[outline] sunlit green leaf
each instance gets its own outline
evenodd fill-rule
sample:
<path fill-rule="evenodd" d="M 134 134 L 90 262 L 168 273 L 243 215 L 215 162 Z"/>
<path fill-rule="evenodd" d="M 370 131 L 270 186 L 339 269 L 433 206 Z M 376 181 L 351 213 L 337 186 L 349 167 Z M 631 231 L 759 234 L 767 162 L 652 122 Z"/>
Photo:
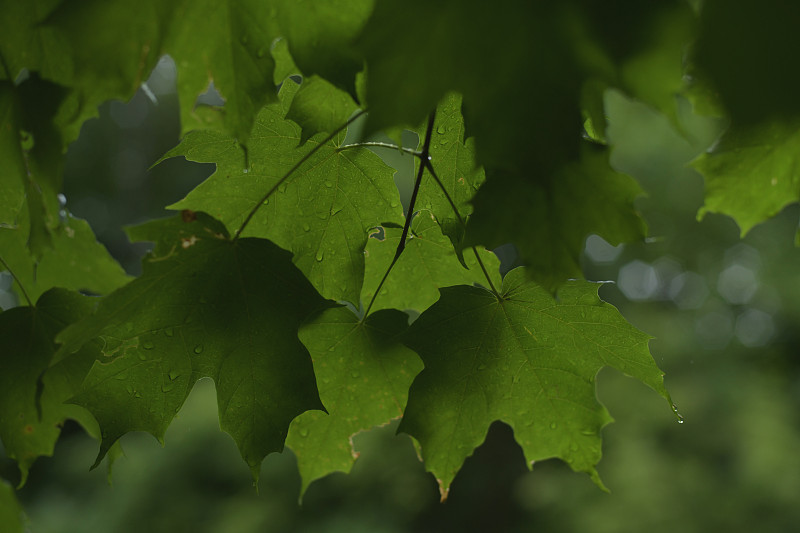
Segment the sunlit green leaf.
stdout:
<path fill-rule="evenodd" d="M 399 337 L 407 328 L 407 315 L 396 310 L 388 310 L 370 315 L 363 324 L 357 316 L 345 308 L 329 309 L 300 330 L 300 338 L 311 354 L 321 399 L 328 413 L 308 411 L 292 421 L 286 443 L 296 453 L 304 490 L 314 480 L 336 471 L 349 472 L 355 459 L 351 438 L 357 433 L 401 416 L 406 402 L 408 389 L 414 377 L 422 368 L 419 358 L 399 341 Z"/>
<path fill-rule="evenodd" d="M 509 272 L 504 281 L 502 301 L 485 289 L 463 286 L 443 288 L 441 299 L 418 318 L 405 336 L 405 343 L 419 354 L 426 366 L 410 388 L 408 405 L 399 429 L 418 439 L 426 467 L 439 481 L 443 496 L 466 458 L 482 443 L 491 423 L 497 419 L 509 424 L 529 463 L 553 457 L 564 459 L 574 471 L 587 472 L 599 483 L 595 467 L 601 456 L 600 430 L 612 419 L 595 395 L 595 376 L 601 368 L 608 365 L 640 380 L 668 398 L 660 372 L 648 351 L 648 337 L 626 322 L 615 308 L 596 297 L 599 285 L 580 281 L 569 282 L 560 289 L 558 301 L 547 291 L 528 280 L 523 268 Z"/>

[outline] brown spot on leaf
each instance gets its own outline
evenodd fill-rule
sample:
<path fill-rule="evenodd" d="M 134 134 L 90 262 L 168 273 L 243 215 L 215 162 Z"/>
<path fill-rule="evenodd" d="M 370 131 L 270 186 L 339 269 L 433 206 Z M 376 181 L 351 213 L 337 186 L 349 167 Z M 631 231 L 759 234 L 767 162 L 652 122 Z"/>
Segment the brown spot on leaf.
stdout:
<path fill-rule="evenodd" d="M 23 428 L 23 432 L 28 435 L 32 434 L 34 432 L 34 428 L 31 424 L 27 425 Z"/>
<path fill-rule="evenodd" d="M 191 210 L 186 209 L 181 211 L 181 216 L 183 221 L 187 223 L 191 222 L 196 220 L 196 214 L 195 212 Z"/>

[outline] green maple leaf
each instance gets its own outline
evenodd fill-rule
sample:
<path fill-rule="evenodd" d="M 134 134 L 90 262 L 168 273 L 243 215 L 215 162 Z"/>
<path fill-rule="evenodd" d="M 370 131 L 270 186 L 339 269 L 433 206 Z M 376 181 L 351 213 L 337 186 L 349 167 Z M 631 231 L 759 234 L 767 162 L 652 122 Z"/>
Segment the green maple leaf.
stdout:
<path fill-rule="evenodd" d="M 531 168 L 549 169 L 575 156 L 582 122 L 578 105 L 583 74 L 577 59 L 573 36 L 569 28 L 574 23 L 571 11 L 561 3 L 482 2 L 478 0 L 447 0 L 436 2 L 413 0 L 405 3 L 378 2 L 357 44 L 368 63 L 366 100 L 370 111 L 366 133 L 392 126 L 421 124 L 447 92 L 457 91 L 463 95 L 465 113 L 471 136 L 476 138 L 479 163 L 519 172 L 529 172 Z"/>
<path fill-rule="evenodd" d="M 310 358 L 297 336 L 297 328 L 310 314 L 329 306 L 291 263 L 290 254 L 266 240 L 250 238 L 228 241 L 220 224 L 204 215 L 186 212 L 181 220 L 154 221 L 132 232 L 135 237 L 157 241 L 155 252 L 144 259 L 142 276 L 103 299 L 93 315 L 64 330 L 57 339 L 64 344 L 58 356 L 66 355 L 90 340 L 100 338 L 103 355 L 94 363 L 73 402 L 86 407 L 97 419 L 103 432 L 99 459 L 122 434 L 136 430 L 148 431 L 160 440 L 198 378 L 213 377 L 216 385 L 221 429 L 232 435 L 255 478 L 262 460 L 269 452 L 281 451 L 290 421 L 305 410 L 321 408 Z"/>
<path fill-rule="evenodd" d="M 517 246 L 522 264 L 529 267 L 528 272 L 535 280 L 552 289 L 565 279 L 581 277 L 579 259 L 586 237 L 594 232 L 613 244 L 634 241 L 644 237 L 644 223 L 635 209 L 634 200 L 642 191 L 630 176 L 616 172 L 609 166 L 606 148 L 590 143 L 584 143 L 581 160 L 566 165 L 551 176 L 545 176 L 540 179 L 524 179 L 511 174 L 491 176 L 478 191 L 472 202 L 475 210 L 469 222 L 466 240 L 467 244 L 480 243 L 492 249 L 510 241 Z"/>
<path fill-rule="evenodd" d="M 0 0 L 0 8 L 4 15 L 0 21 L 0 55 L 3 59 L 4 68 L 0 70 L 0 80 L 6 79 L 13 82 L 23 69 L 39 72 L 44 78 L 55 81 L 67 81 L 72 73 L 72 61 L 63 40 L 53 29 L 39 24 L 62 0 L 46 0 L 34 2 L 19 2 L 12 0 Z"/>
<path fill-rule="evenodd" d="M 800 83 L 800 76 L 797 69 L 789 66 L 794 64 L 796 51 L 800 46 L 800 36 L 795 30 L 800 14 L 800 4 L 778 0 L 709 0 L 704 2 L 700 15 L 699 37 L 692 48 L 694 73 L 708 81 L 728 112 L 734 124 L 742 125 L 755 124 L 765 120 L 780 119 L 800 113 L 800 108 L 795 89 Z"/>
<path fill-rule="evenodd" d="M 439 288 L 452 285 L 488 284 L 472 251 L 465 254 L 467 269 L 462 265 L 447 238 L 443 236 L 437 222 L 428 211 L 420 211 L 414 218 L 405 249 L 390 273 L 374 303 L 372 310 L 387 308 L 422 311 L 426 309 L 439 298 Z M 400 228 L 384 228 L 384 240 L 370 239 L 366 249 L 367 261 L 362 302 L 369 302 L 389 265 L 393 260 L 402 232 Z M 493 253 L 482 249 L 479 254 L 495 285 L 500 286 L 499 261 Z"/>
<path fill-rule="evenodd" d="M 334 308 L 326 311 L 317 318 L 301 328 L 299 335 L 312 357 L 321 399 L 328 413 L 310 411 L 302 414 L 292 422 L 286 442 L 296 455 L 302 480 L 302 492 L 314 480 L 336 471 L 349 472 L 355 460 L 351 437 L 357 433 L 401 416 L 405 406 L 409 387 L 414 377 L 423 368 L 419 358 L 398 340 L 407 327 L 408 316 L 396 310 L 386 310 L 371 314 L 363 323 L 347 308 Z"/>
<path fill-rule="evenodd" d="M 305 79 L 293 99 L 285 118 L 295 122 L 302 127 L 302 135 L 301 142 L 305 142 L 310 137 L 319 132 L 333 132 L 348 120 L 357 109 L 357 105 L 347 93 L 338 89 L 329 82 L 317 76 L 312 76 Z"/>
<path fill-rule="evenodd" d="M 370 230 L 381 223 L 402 221 L 402 215 L 398 192 L 392 180 L 393 170 L 371 152 L 362 148 L 338 150 L 346 135 L 341 133 L 319 148 L 259 209 L 242 235 L 268 238 L 292 252 L 294 262 L 322 294 L 328 298 L 357 302 L 360 295 L 364 269 L 364 252 Z M 294 122 L 284 119 L 298 85 L 288 79 L 280 90 L 280 102 L 266 106 L 258 116 L 249 144 L 250 169 L 243 174 L 244 160 L 235 140 L 219 132 L 198 132 L 187 135 L 179 146 L 164 157 L 182 155 L 193 161 L 217 163 L 215 174 L 170 208 L 205 211 L 222 221 L 231 233 L 237 231 L 254 206 L 299 161 L 321 143 L 323 135 L 315 136 L 302 145 L 300 128 Z"/>
<path fill-rule="evenodd" d="M 25 163 L 20 144 L 20 125 L 16 105 L 16 97 L 13 85 L 7 82 L 0 82 L 0 158 L 3 162 L 3 167 L 0 171 L 0 184 L 4 193 L 0 197 L 0 224 L 7 225 L 13 225 L 25 199 L 25 181 L 21 178 L 26 175 Z"/>
<path fill-rule="evenodd" d="M 272 80 L 274 62 L 269 50 L 273 40 L 279 36 L 269 3 L 256 0 L 232 0 L 224 2 L 205 0 L 188 2 L 183 0 L 131 2 L 127 0 L 96 1 L 64 2 L 46 20 L 47 25 L 57 29 L 68 41 L 75 60 L 75 70 L 72 83 L 97 103 L 110 98 L 128 99 L 148 75 L 161 55 L 170 54 L 179 68 L 178 87 L 183 127 L 207 125 L 202 116 L 194 113 L 196 97 L 205 91 L 211 80 L 226 100 L 224 115 L 226 129 L 242 142 L 246 142 L 255 115 L 262 105 L 276 96 Z"/>
<path fill-rule="evenodd" d="M 119 264 L 112 258 L 104 246 L 97 242 L 94 234 L 86 221 L 67 216 L 60 225 L 51 231 L 51 247 L 44 250 L 37 261 L 28 251 L 26 243 L 28 232 L 24 224 L 17 227 L 0 227 L 0 246 L 3 258 L 17 277 L 29 298 L 36 300 L 39 296 L 50 288 L 57 287 L 86 291 L 96 294 L 106 294 L 123 285 L 130 279 Z"/>
<path fill-rule="evenodd" d="M 0 523 L 4 524 L 4 527 L 8 533 L 22 533 L 25 531 L 24 524 L 24 514 L 12 486 L 3 480 L 0 480 Z"/>
<path fill-rule="evenodd" d="M 3 202 L 6 206 L 0 215 L 6 224 L 16 224 L 19 212 L 19 195 L 22 190 L 28 206 L 24 222 L 28 229 L 28 245 L 33 255 L 39 258 L 52 244 L 51 228 L 57 225 L 59 207 L 57 195 L 61 187 L 62 157 L 62 139 L 59 129 L 52 123 L 67 92 L 61 87 L 31 74 L 27 79 L 18 85 L 0 81 L 0 153 L 8 163 L 0 171 L 0 183 L 9 186 L 9 198 Z"/>
<path fill-rule="evenodd" d="M 308 3 L 299 3 L 294 0 L 274 0 L 282 35 L 286 37 L 292 55 L 303 72 L 308 75 L 316 74 L 344 89 L 352 95 L 356 94 L 354 85 L 356 73 L 363 69 L 363 59 L 354 43 L 374 8 L 375 0 L 318 0 Z"/>
<path fill-rule="evenodd" d="M 733 126 L 710 151 L 701 155 L 692 164 L 705 178 L 705 204 L 698 213 L 698 218 L 709 212 L 731 215 L 739 225 L 742 234 L 746 234 L 752 227 L 777 214 L 787 205 L 800 199 L 800 178 L 796 170 L 800 160 L 800 123 L 796 121 L 777 120 L 753 126 Z"/>
<path fill-rule="evenodd" d="M 475 160 L 475 145 L 473 137 L 465 141 L 465 128 L 461 110 L 461 97 L 455 93 L 448 93 L 436 108 L 436 115 L 433 127 L 433 138 L 430 143 L 429 154 L 435 171 L 458 211 L 458 216 L 454 213 L 453 208 L 437 182 L 430 176 L 424 176 L 419 188 L 418 206 L 431 211 L 440 225 L 444 234 L 450 239 L 461 260 L 465 227 L 463 223 L 473 211 L 470 202 L 476 191 L 485 179 L 483 169 L 477 166 Z M 424 139 L 425 127 L 416 129 L 420 139 Z M 415 171 L 419 166 L 418 159 L 415 164 Z"/>
<path fill-rule="evenodd" d="M 411 434 L 420 443 L 425 466 L 439 481 L 443 496 L 466 458 L 482 443 L 492 422 L 499 419 L 511 425 L 528 463 L 557 456 L 567 462 L 573 470 L 589 473 L 596 482 L 600 483 L 595 467 L 601 456 L 600 431 L 612 418 L 596 398 L 594 380 L 601 367 L 610 366 L 640 380 L 669 400 L 660 372 L 648 351 L 648 337 L 625 321 L 614 307 L 601 301 L 596 294 L 599 285 L 580 281 L 567 282 L 560 290 L 557 302 L 546 290 L 529 281 L 523 269 L 516 269 L 505 277 L 501 301 L 485 289 L 462 286 L 443 288 L 440 300 L 420 316 L 409 329 L 404 342 L 419 354 L 426 366 L 411 386 L 406 412 L 398 430 Z"/>
<path fill-rule="evenodd" d="M 66 326 L 89 314 L 94 304 L 94 299 L 61 289 L 52 289 L 40 297 L 35 307 L 16 307 L 0 314 L 0 343 L 3 347 L 3 356 L 0 360 L 0 438 L 9 457 L 16 460 L 22 475 L 20 485 L 24 484 L 30 467 L 38 456 L 51 456 L 63 422 L 67 419 L 76 419 L 92 436 L 99 437 L 100 432 L 96 421 L 84 408 L 64 402 L 74 395 L 100 350 L 92 343 L 51 367 L 51 361 L 56 351 L 55 335 Z"/>

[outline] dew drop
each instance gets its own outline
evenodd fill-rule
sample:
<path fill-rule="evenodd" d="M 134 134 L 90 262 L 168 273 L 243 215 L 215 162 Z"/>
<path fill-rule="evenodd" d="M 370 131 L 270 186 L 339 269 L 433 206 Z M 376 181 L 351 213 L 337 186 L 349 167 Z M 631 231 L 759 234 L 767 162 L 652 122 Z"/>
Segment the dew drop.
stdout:
<path fill-rule="evenodd" d="M 556 429 L 557 428 L 557 424 L 556 422 L 552 422 L 550 425 L 551 430 L 552 429 Z"/>
<path fill-rule="evenodd" d="M 304 428 L 303 428 L 299 430 L 299 433 L 301 437 L 308 437 L 309 433 L 308 429 Z"/>
<path fill-rule="evenodd" d="M 136 391 L 134 391 L 134 397 L 138 399 L 142 397 L 142 394 L 140 392 Z"/>
<path fill-rule="evenodd" d="M 351 372 L 351 377 L 353 378 L 357 378 L 361 375 L 360 374 L 359 372 L 354 370 L 354 371 Z"/>
<path fill-rule="evenodd" d="M 145 350 L 151 350 L 155 347 L 154 346 L 153 342 L 149 341 L 145 341 L 142 345 Z"/>
<path fill-rule="evenodd" d="M 673 411 L 673 412 L 677 418 L 677 422 L 680 424 L 684 424 L 684 417 L 679 413 L 676 405 L 672 403 L 671 407 Z"/>
<path fill-rule="evenodd" d="M 285 192 L 287 188 L 287 184 L 285 183 L 283 184 L 281 184 L 278 189 L 279 193 L 283 193 Z"/>
<path fill-rule="evenodd" d="M 171 327 L 167 328 L 164 331 L 165 336 L 170 337 L 172 337 L 174 334 L 174 329 Z"/>
<path fill-rule="evenodd" d="M 310 231 L 310 227 L 309 224 L 304 224 L 303 226 L 303 230 L 307 232 Z"/>
<path fill-rule="evenodd" d="M 127 385 L 129 386 L 126 386 L 126 389 L 129 394 L 133 394 L 134 392 L 134 391 L 131 385 Z"/>
<path fill-rule="evenodd" d="M 318 251 L 316 255 L 316 261 L 320 262 L 323 261 L 324 257 L 324 252 L 322 251 Z"/>
<path fill-rule="evenodd" d="M 331 181 L 327 180 L 324 183 L 327 188 L 331 188 L 333 187 L 333 183 Z"/>
<path fill-rule="evenodd" d="M 446 133 L 447 130 L 445 126 L 444 125 L 440 125 L 437 129 L 438 134 L 442 134 Z"/>
<path fill-rule="evenodd" d="M 203 352 L 203 348 L 204 349 L 202 344 L 197 344 L 194 348 L 193 350 L 195 354 L 199 354 Z"/>
<path fill-rule="evenodd" d="M 161 388 L 162 392 L 167 392 L 171 391 L 174 387 L 174 383 L 170 382 L 166 382 L 162 384 Z"/>
<path fill-rule="evenodd" d="M 146 354 L 140 351 L 137 354 L 139 360 L 144 361 L 147 359 Z"/>
<path fill-rule="evenodd" d="M 442 146 L 447 145 L 449 141 L 445 139 L 444 139 L 442 140 L 441 140 L 439 144 Z"/>
<path fill-rule="evenodd" d="M 171 370 L 168 374 L 169 379 L 173 381 L 177 379 L 180 375 L 177 371 Z"/>
<path fill-rule="evenodd" d="M 390 203 L 390 207 L 394 208 L 398 207 L 398 202 L 394 200 L 393 199 Z"/>
<path fill-rule="evenodd" d="M 482 363 L 478 365 L 477 369 L 480 371 L 486 370 L 487 369 L 487 365 L 483 363 Z"/>

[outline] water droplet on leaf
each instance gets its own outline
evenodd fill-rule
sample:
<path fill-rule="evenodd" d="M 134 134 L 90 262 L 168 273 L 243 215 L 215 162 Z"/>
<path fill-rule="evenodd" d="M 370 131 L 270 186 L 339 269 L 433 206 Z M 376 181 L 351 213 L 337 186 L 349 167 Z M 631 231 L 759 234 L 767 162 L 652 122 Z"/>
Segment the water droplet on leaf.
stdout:
<path fill-rule="evenodd" d="M 321 262 L 324 258 L 324 254 L 322 251 L 318 251 L 316 255 L 316 261 Z"/>
<path fill-rule="evenodd" d="M 333 183 L 330 181 L 326 180 L 324 183 L 327 188 L 331 188 L 333 187 Z"/>
<path fill-rule="evenodd" d="M 153 342 L 149 341 L 145 341 L 142 345 L 145 350 L 151 350 L 155 347 L 154 346 Z"/>
<path fill-rule="evenodd" d="M 170 337 L 172 337 L 174 334 L 174 329 L 171 327 L 167 328 L 164 331 L 165 336 Z"/>
<path fill-rule="evenodd" d="M 166 382 L 164 383 L 163 383 L 161 388 L 162 392 L 167 392 L 171 391 L 174 387 L 174 383 L 170 382 Z"/>
<path fill-rule="evenodd" d="M 552 422 L 550 425 L 551 430 L 552 429 L 556 429 L 557 428 L 557 424 L 556 422 Z"/>
<path fill-rule="evenodd" d="M 447 130 L 445 126 L 443 125 L 439 125 L 438 129 L 437 127 L 437 131 L 439 134 L 443 134 L 446 133 Z"/>
<path fill-rule="evenodd" d="M 310 227 L 309 224 L 304 224 L 303 226 L 303 230 L 307 232 L 310 231 Z"/>
<path fill-rule="evenodd" d="M 179 373 L 173 370 L 174 371 L 170 371 L 168 374 L 169 379 L 173 381 L 177 379 L 180 375 Z"/>
<path fill-rule="evenodd" d="M 199 344 L 195 346 L 193 350 L 195 354 L 199 354 L 202 353 L 204 348 L 202 344 Z"/>
<path fill-rule="evenodd" d="M 299 430 L 299 433 L 301 437 L 306 437 L 310 434 L 309 433 L 308 429 L 304 428 L 303 428 Z"/>

